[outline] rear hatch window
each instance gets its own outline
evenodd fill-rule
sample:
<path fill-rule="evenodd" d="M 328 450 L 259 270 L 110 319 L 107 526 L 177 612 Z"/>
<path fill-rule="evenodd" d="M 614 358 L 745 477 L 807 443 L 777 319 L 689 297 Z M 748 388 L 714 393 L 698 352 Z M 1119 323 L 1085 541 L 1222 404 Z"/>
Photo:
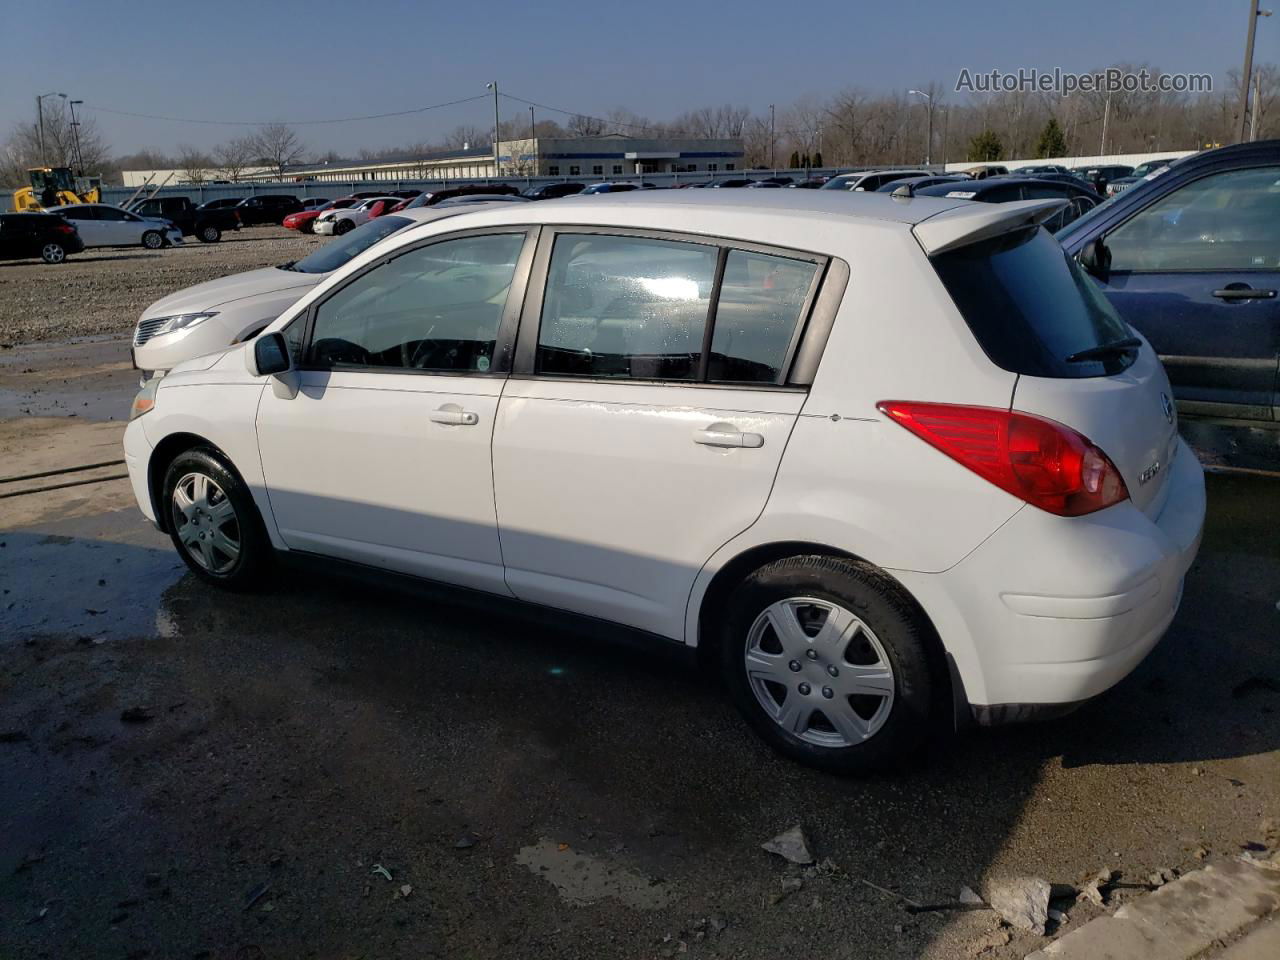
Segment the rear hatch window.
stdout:
<path fill-rule="evenodd" d="M 1134 336 L 1093 282 L 1049 233 L 1036 225 L 941 253 L 931 258 L 933 266 L 979 344 L 993 363 L 1008 371 L 1029 376 L 1057 378 L 1076 378 L 1115 375 L 1134 363 L 1134 350 L 1103 350 L 1091 359 L 1087 353 Z"/>

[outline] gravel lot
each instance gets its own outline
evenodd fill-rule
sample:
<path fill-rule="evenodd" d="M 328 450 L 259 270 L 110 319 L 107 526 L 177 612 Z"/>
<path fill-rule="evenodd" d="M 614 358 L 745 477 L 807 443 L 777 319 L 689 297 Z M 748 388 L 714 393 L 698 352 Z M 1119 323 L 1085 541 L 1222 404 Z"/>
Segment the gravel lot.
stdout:
<path fill-rule="evenodd" d="M 229 234 L 218 244 L 203 244 L 190 237 L 182 247 L 150 252 L 142 248 L 97 248 L 71 257 L 63 265 L 49 266 L 37 260 L 0 262 L 0 343 L 17 344 L 60 340 L 93 335 L 129 333 L 143 308 L 161 297 L 190 285 L 239 272 L 299 259 L 328 239 L 305 235 L 279 227 L 257 227 Z"/>

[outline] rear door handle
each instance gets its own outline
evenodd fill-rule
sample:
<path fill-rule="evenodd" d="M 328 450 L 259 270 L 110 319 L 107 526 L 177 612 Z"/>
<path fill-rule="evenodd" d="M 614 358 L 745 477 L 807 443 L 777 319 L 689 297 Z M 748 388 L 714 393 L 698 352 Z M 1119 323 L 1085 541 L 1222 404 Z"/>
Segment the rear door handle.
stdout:
<path fill-rule="evenodd" d="M 1264 299 L 1274 299 L 1277 295 L 1277 291 L 1273 289 L 1256 289 L 1243 285 L 1241 286 L 1231 286 L 1213 291 L 1212 295 L 1217 298 L 1228 301 L 1239 300 Z"/>
<path fill-rule="evenodd" d="M 755 433 L 749 433 L 712 429 L 696 430 L 693 438 L 695 443 L 711 446 L 733 448 L 761 448 L 765 441 L 762 435 Z"/>
<path fill-rule="evenodd" d="M 429 415 L 431 422 L 450 425 L 476 425 L 479 421 L 479 417 L 476 413 L 459 409 L 450 409 L 442 407 L 432 411 Z"/>

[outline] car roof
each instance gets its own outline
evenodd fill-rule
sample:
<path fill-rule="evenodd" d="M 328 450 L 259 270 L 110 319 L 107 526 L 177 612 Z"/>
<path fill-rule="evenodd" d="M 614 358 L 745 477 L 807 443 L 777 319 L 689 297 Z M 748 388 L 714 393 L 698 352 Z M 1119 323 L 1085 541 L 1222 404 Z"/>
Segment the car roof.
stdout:
<path fill-rule="evenodd" d="M 960 181 L 953 183 L 942 183 L 921 189 L 918 193 L 926 195 L 943 195 L 930 193 L 926 191 L 947 191 L 962 190 L 973 193 L 981 193 L 1012 185 L 1034 184 L 1040 186 L 1060 187 L 1065 191 L 1075 191 L 1082 192 L 1087 188 L 1059 180 L 1048 180 L 1031 176 L 1008 175 L 975 181 Z"/>
<path fill-rule="evenodd" d="M 668 191 L 638 190 L 600 195 L 587 204 L 570 197 L 545 201 L 535 205 L 501 203 L 460 214 L 479 221 L 570 223 L 599 226 L 643 227 L 699 230 L 690 221 L 702 214 L 720 221 L 734 216 L 750 216 L 761 221 L 788 220 L 813 224 L 814 219 L 896 223 L 910 226 L 965 203 L 961 200 L 936 197 L 894 198 L 888 194 L 827 191 Z"/>

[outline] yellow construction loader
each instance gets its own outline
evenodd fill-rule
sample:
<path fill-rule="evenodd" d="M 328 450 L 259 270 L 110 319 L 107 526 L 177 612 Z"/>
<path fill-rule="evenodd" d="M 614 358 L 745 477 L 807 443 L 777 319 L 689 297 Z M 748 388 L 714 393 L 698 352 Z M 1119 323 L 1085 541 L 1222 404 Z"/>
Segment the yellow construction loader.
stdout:
<path fill-rule="evenodd" d="M 12 198 L 13 210 L 17 212 L 36 212 L 46 207 L 83 203 L 96 203 L 101 201 L 101 177 L 73 177 L 71 169 L 67 167 L 38 167 L 29 169 L 30 186 L 22 187 L 14 191 Z"/>

